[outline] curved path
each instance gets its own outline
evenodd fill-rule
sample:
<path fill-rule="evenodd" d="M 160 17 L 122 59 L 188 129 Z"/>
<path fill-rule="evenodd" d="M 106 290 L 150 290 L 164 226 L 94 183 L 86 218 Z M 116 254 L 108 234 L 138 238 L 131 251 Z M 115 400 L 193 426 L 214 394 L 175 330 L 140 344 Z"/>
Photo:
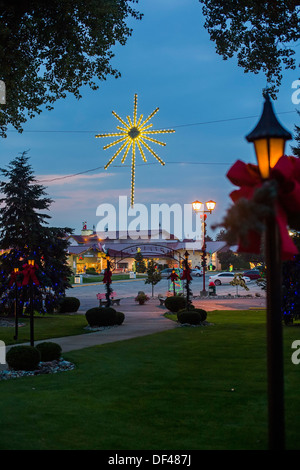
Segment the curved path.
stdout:
<path fill-rule="evenodd" d="M 63 352 L 71 351 L 102 344 L 130 339 L 136 337 L 144 336 L 176 328 L 179 327 L 177 323 L 164 317 L 166 311 L 166 307 L 160 306 L 157 298 L 150 299 L 146 304 L 140 305 L 134 301 L 134 298 L 129 297 L 121 300 L 121 305 L 116 307 L 116 310 L 122 311 L 125 315 L 125 320 L 122 325 L 80 335 L 60 338 L 52 338 L 51 341 L 58 343 L 62 348 Z M 197 299 L 193 300 L 193 304 L 197 307 L 203 308 L 208 311 L 219 310 L 225 310 L 256 309 L 265 308 L 265 298 L 244 298 L 228 299 L 215 297 L 208 299 Z M 81 310 L 77 313 L 85 314 L 85 310 Z"/>

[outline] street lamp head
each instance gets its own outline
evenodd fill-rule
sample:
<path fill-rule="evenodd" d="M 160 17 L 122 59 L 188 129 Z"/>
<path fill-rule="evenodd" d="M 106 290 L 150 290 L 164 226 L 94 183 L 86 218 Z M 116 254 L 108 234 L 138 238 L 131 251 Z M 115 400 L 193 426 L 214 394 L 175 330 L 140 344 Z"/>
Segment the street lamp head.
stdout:
<path fill-rule="evenodd" d="M 186 251 L 184 255 L 186 259 L 189 257 L 189 253 Z"/>
<path fill-rule="evenodd" d="M 19 272 L 19 268 L 15 267 L 17 268 L 14 268 L 14 272 L 17 273 Z"/>
<path fill-rule="evenodd" d="M 264 179 L 269 178 L 270 171 L 276 164 L 280 157 L 284 155 L 285 146 L 285 142 L 292 139 L 291 134 L 279 123 L 273 110 L 273 107 L 268 94 L 265 97 L 265 101 L 262 114 L 258 123 L 251 133 L 246 136 L 247 141 L 254 144 L 257 161 L 261 176 Z"/>
<path fill-rule="evenodd" d="M 206 205 L 207 209 L 211 212 L 210 213 L 215 209 L 216 203 L 216 202 L 211 200 L 207 202 L 206 201 Z"/>
<path fill-rule="evenodd" d="M 193 202 L 192 205 L 192 206 L 196 213 L 197 212 L 201 210 L 202 203 L 199 201 L 197 200 Z"/>

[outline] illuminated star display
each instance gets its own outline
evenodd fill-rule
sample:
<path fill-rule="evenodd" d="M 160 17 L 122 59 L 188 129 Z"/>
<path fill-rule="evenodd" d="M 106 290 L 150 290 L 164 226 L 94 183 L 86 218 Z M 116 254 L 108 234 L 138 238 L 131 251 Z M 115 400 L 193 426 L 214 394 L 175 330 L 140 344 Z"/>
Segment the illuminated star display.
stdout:
<path fill-rule="evenodd" d="M 152 118 L 159 110 L 157 107 L 144 121 L 142 113 L 138 119 L 137 116 L 137 93 L 134 96 L 134 101 L 133 118 L 127 117 L 127 122 L 124 120 L 113 111 L 111 112 L 122 125 L 123 126 L 116 126 L 119 132 L 111 133 L 99 134 L 95 136 L 96 138 L 109 137 L 121 137 L 102 148 L 105 150 L 115 145 L 120 144 L 118 149 L 104 167 L 106 170 L 112 162 L 122 153 L 121 163 L 123 164 L 131 149 L 131 205 L 133 208 L 134 202 L 135 176 L 136 154 L 137 148 L 144 162 L 147 162 L 146 156 L 144 150 L 147 150 L 161 165 L 165 165 L 165 163 L 154 151 L 150 146 L 148 142 L 154 143 L 163 146 L 167 144 L 150 137 L 150 135 L 159 134 L 174 133 L 174 130 L 153 130 L 149 129 L 154 125 L 149 123 Z"/>

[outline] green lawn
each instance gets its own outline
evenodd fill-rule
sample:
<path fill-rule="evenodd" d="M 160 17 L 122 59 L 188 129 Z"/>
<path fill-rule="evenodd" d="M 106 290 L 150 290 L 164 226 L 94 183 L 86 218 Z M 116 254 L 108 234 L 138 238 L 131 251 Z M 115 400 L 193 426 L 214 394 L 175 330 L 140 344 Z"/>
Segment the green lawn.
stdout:
<path fill-rule="evenodd" d="M 84 327 L 88 325 L 85 316 L 81 314 L 67 315 L 61 315 L 47 315 L 36 317 L 34 317 L 34 338 L 36 341 L 50 338 L 54 338 L 88 333 L 88 330 L 84 330 Z M 19 322 L 25 325 L 18 328 L 18 340 L 14 340 L 13 337 L 15 333 L 15 327 L 0 327 L 0 339 L 7 345 L 12 345 L 20 343 L 29 342 L 30 340 L 30 321 L 28 317 L 24 318 L 20 318 Z M 10 320 L 14 323 L 14 318 Z"/>
<path fill-rule="evenodd" d="M 83 276 L 82 280 L 83 284 L 88 283 L 102 282 L 103 280 L 103 275 L 89 275 L 89 277 L 87 277 L 83 275 Z M 112 279 L 113 281 L 124 280 L 129 280 L 130 278 L 129 274 L 112 274 Z M 137 273 L 135 278 L 147 278 L 146 274 L 141 274 Z M 71 284 L 74 284 L 74 277 L 73 275 L 70 279 Z"/>
<path fill-rule="evenodd" d="M 265 334 L 265 313 L 261 311 L 221 311 L 209 313 L 207 320 L 214 324 L 206 327 L 184 327 L 148 336 L 67 353 L 63 356 L 77 365 L 75 370 L 52 375 L 22 378 L 0 382 L 0 399 L 1 449 L 65 449 L 126 450 L 261 449 L 267 449 L 266 343 Z M 288 449 L 299 449 L 299 375 L 300 367 L 291 363 L 292 341 L 299 339 L 300 329 L 296 327 L 284 327 L 285 388 L 286 414 L 286 440 Z"/>

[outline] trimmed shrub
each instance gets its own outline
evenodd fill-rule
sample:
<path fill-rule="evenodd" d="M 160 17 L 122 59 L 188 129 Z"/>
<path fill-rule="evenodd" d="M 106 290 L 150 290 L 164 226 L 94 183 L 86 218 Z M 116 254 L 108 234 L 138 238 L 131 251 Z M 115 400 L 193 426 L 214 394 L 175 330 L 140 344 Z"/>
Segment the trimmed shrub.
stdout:
<path fill-rule="evenodd" d="M 182 324 L 186 323 L 195 325 L 200 323 L 206 320 L 207 316 L 207 312 L 205 310 L 201 309 L 194 308 L 194 309 L 187 311 L 189 310 L 182 310 L 177 313 L 177 317 L 179 322 Z"/>
<path fill-rule="evenodd" d="M 185 297 L 181 296 L 169 296 L 171 297 L 167 297 L 165 301 L 165 307 L 170 311 L 175 313 L 185 308 L 186 306 L 186 301 Z"/>
<path fill-rule="evenodd" d="M 199 321 L 203 322 L 205 321 L 207 317 L 207 313 L 204 309 L 196 308 L 195 307 L 195 311 L 199 313 L 201 320 Z"/>
<path fill-rule="evenodd" d="M 94 267 L 91 267 L 86 269 L 86 274 L 96 275 L 97 273 Z"/>
<path fill-rule="evenodd" d="M 61 347 L 57 343 L 51 342 L 44 342 L 36 345 L 36 350 L 37 348 L 40 353 L 41 359 L 42 362 L 46 362 L 50 361 L 59 360 L 62 351 Z"/>
<path fill-rule="evenodd" d="M 177 316 L 179 323 L 184 324 L 186 323 L 189 324 L 195 325 L 200 324 L 201 320 L 200 314 L 193 309 L 189 311 L 183 310 L 177 313 Z"/>
<path fill-rule="evenodd" d="M 6 359 L 7 363 L 11 369 L 16 370 L 20 370 L 29 371 L 36 370 L 41 359 L 41 355 L 37 348 L 30 346 L 15 346 L 8 351 L 6 355 Z"/>
<path fill-rule="evenodd" d="M 121 325 L 124 321 L 125 317 L 124 313 L 120 312 L 117 311 L 116 314 L 116 321 L 117 325 Z"/>
<path fill-rule="evenodd" d="M 77 312 L 78 309 L 80 305 L 80 300 L 74 297 L 64 297 L 61 301 L 59 307 L 59 313 L 72 313 Z"/>
<path fill-rule="evenodd" d="M 121 312 L 116 312 L 115 308 L 109 307 L 96 307 L 89 309 L 86 313 L 86 319 L 88 323 L 91 327 L 106 326 L 110 326 L 120 324 L 124 321 L 125 315 Z"/>

